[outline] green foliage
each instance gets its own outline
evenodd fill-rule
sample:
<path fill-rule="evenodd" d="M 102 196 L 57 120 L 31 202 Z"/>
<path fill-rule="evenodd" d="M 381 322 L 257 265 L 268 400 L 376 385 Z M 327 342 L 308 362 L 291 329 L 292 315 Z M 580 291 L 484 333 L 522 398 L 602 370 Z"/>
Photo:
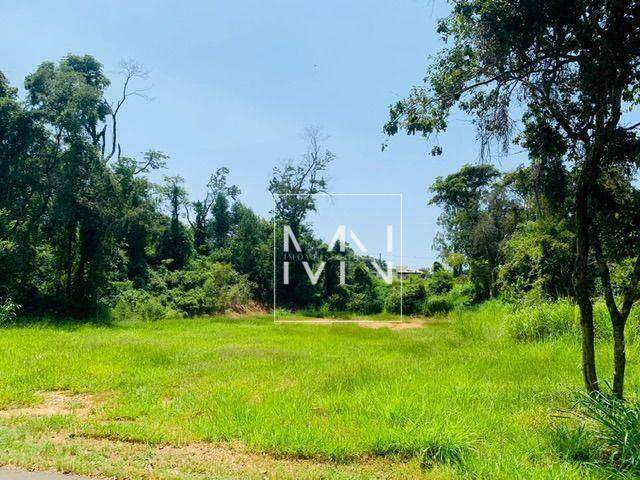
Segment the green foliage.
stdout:
<path fill-rule="evenodd" d="M 414 279 L 410 276 L 407 280 L 403 281 L 402 289 L 399 282 L 394 282 L 389 291 L 385 301 L 385 311 L 398 314 L 402 310 L 403 314 L 410 315 L 420 313 L 422 310 L 423 303 L 426 297 L 426 293 L 424 283 L 418 279 Z"/>
<path fill-rule="evenodd" d="M 640 203 L 638 183 L 640 136 L 637 123 L 627 127 L 625 109 L 632 110 L 640 103 L 640 43 L 635 41 L 640 17 L 628 14 L 636 9 L 636 4 L 613 2 L 555 2 L 484 0 L 453 0 L 450 14 L 439 22 L 437 30 L 445 44 L 441 51 L 432 56 L 423 85 L 412 88 L 408 96 L 391 106 L 384 130 L 390 136 L 402 131 L 435 140 L 439 133 L 447 130 L 452 113 L 462 110 L 476 126 L 482 159 L 491 158 L 491 149 L 498 145 L 505 153 L 513 143 L 519 143 L 529 154 L 531 182 L 525 182 L 527 170 L 495 183 L 483 201 L 483 208 L 478 211 L 475 191 L 476 177 L 486 192 L 486 178 L 465 175 L 468 169 L 436 181 L 436 201 L 443 199 L 444 214 L 440 249 L 465 253 L 471 261 L 479 261 L 488 268 L 489 296 L 495 296 L 496 274 L 502 262 L 500 244 L 509 236 L 525 214 L 536 219 L 544 215 L 570 218 L 576 236 L 573 293 L 568 283 L 558 283 L 566 276 L 562 263 L 569 257 L 564 234 L 551 240 L 540 238 L 531 246 L 539 245 L 544 253 L 526 255 L 520 238 L 512 243 L 513 262 L 504 273 L 506 277 L 516 277 L 515 289 L 532 289 L 537 282 L 552 297 L 574 293 L 580 304 L 585 320 L 583 369 L 586 390 L 597 389 L 589 306 L 593 292 L 592 256 L 597 257 L 598 275 L 610 304 L 615 303 L 609 280 L 609 263 L 618 263 L 633 255 L 639 260 L 627 282 L 635 290 L 640 274 L 640 239 L 638 235 Z M 616 348 L 614 390 L 622 396 L 625 359 Z M 632 291 L 623 300 L 623 318 L 638 293 Z M 431 144 L 433 154 L 442 154 L 441 146 Z M 618 317 L 612 304 L 612 316 Z M 440 196 L 443 189 L 450 195 Z"/>
<path fill-rule="evenodd" d="M 600 450 L 600 456 L 599 461 L 609 465 L 618 470 L 627 471 L 636 474 L 640 474 L 640 404 L 636 401 L 622 401 L 613 396 L 602 394 L 596 394 L 591 396 L 583 395 L 574 414 L 584 421 L 584 427 L 591 433 L 593 440 L 598 446 Z"/>
<path fill-rule="evenodd" d="M 165 183 L 161 188 L 161 192 L 165 197 L 168 203 L 170 215 L 170 221 L 168 226 L 161 235 L 158 252 L 159 258 L 172 270 L 182 269 L 187 263 L 192 253 L 192 245 L 189 233 L 184 225 L 180 220 L 180 210 L 186 203 L 186 192 L 182 185 L 184 181 L 180 176 L 174 177 L 165 177 Z"/>
<path fill-rule="evenodd" d="M 20 307 L 16 304 L 10 299 L 6 299 L 0 303 L 0 326 L 8 325 L 12 324 L 16 320 Z"/>
<path fill-rule="evenodd" d="M 454 307 L 447 295 L 441 295 L 439 296 L 435 296 L 429 297 L 424 301 L 422 313 L 428 316 L 432 316 L 440 314 L 445 314 L 452 310 Z"/>
<path fill-rule="evenodd" d="M 516 230 L 506 241 L 503 245 L 504 262 L 499 271 L 500 289 L 507 298 L 516 298 L 533 289 L 540 289 L 545 297 L 552 299 L 569 296 L 572 292 L 572 274 L 574 259 L 574 251 L 575 239 L 573 233 L 568 229 L 566 221 L 549 218 L 543 218 L 536 221 L 528 221 L 518 226 Z"/>
<path fill-rule="evenodd" d="M 455 277 L 462 275 L 468 262 L 466 256 L 461 253 L 453 252 L 448 255 L 445 259 L 445 263 L 450 267 Z"/>
<path fill-rule="evenodd" d="M 475 292 L 474 300 L 478 301 L 482 301 L 490 298 L 493 288 L 493 271 L 492 267 L 488 261 L 483 259 L 474 259 L 470 261 L 470 268 L 469 277 L 474 286 Z"/>
<path fill-rule="evenodd" d="M 549 433 L 549 441 L 550 445 L 559 455 L 563 460 L 582 463 L 593 462 L 598 459 L 601 452 L 591 432 L 583 425 L 574 425 L 560 424 L 553 427 Z"/>
<path fill-rule="evenodd" d="M 440 295 L 448 293 L 453 288 L 454 282 L 454 276 L 449 270 L 441 269 L 433 272 L 426 280 L 425 289 L 427 295 Z"/>
<path fill-rule="evenodd" d="M 242 310 L 251 303 L 251 286 L 246 277 L 237 273 L 230 264 L 217 263 L 206 258 L 198 258 L 190 262 L 185 269 L 176 271 L 162 270 L 158 271 L 152 284 L 152 292 L 164 299 L 166 304 L 189 316 L 216 313 L 228 310 Z"/>
<path fill-rule="evenodd" d="M 230 241 L 230 261 L 239 273 L 246 275 L 252 286 L 254 298 L 265 302 L 271 299 L 273 292 L 273 228 L 271 224 L 257 215 L 250 209 L 237 201 L 232 208 L 233 223 L 235 226 Z"/>
<path fill-rule="evenodd" d="M 304 136 L 307 143 L 307 150 L 299 162 L 288 161 L 283 165 L 274 168 L 272 177 L 269 182 L 268 189 L 274 198 L 275 208 L 274 214 L 277 219 L 290 227 L 296 235 L 300 234 L 305 220 L 309 213 L 315 211 L 315 194 L 327 192 L 327 181 L 324 177 L 326 171 L 331 162 L 335 159 L 335 155 L 323 145 L 327 138 L 319 127 L 309 127 L 305 129 Z"/>
<path fill-rule="evenodd" d="M 567 299 L 562 299 L 555 302 L 546 302 L 535 298 L 520 304 L 514 310 L 506 319 L 507 331 L 511 337 L 520 341 L 538 341 L 551 338 L 557 338 L 565 334 L 580 335 L 580 315 L 577 306 L 571 301 Z M 597 302 L 594 306 L 595 339 L 608 340 L 612 338 L 612 330 L 610 316 L 603 302 Z M 636 327 L 631 319 L 629 323 L 629 339 L 633 340 L 636 336 Z M 637 315 L 637 309 L 635 309 L 634 315 Z"/>
<path fill-rule="evenodd" d="M 179 313 L 163 305 L 159 299 L 144 291 L 132 289 L 122 292 L 118 297 L 115 305 L 112 310 L 112 314 L 115 320 L 120 321 L 129 320 L 135 318 L 145 321 L 158 321 L 171 316 L 179 316 Z"/>
<path fill-rule="evenodd" d="M 561 336 L 574 331 L 576 312 L 575 304 L 568 300 L 561 300 L 554 303 L 542 303 L 534 305 L 527 305 L 517 309 L 507 318 L 507 331 L 511 337 L 520 341 L 537 341 Z"/>

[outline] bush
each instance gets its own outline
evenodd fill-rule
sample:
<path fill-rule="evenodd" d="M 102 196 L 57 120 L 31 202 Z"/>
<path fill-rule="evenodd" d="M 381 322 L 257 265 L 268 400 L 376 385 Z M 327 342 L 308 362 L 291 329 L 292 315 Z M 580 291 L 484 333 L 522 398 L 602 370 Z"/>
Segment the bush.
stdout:
<path fill-rule="evenodd" d="M 17 304 L 13 303 L 11 299 L 5 299 L 0 305 L 0 325 L 7 325 L 12 324 L 16 320 L 19 307 Z"/>
<path fill-rule="evenodd" d="M 423 306 L 423 314 L 430 316 L 441 314 L 445 314 L 453 310 L 454 306 L 450 300 L 447 296 L 434 296 L 426 299 Z"/>
<path fill-rule="evenodd" d="M 425 285 L 426 294 L 430 296 L 435 295 L 440 295 L 445 294 L 452 290 L 454 283 L 454 278 L 452 273 L 444 269 L 439 269 L 441 270 L 434 271 L 428 278 Z"/>
<path fill-rule="evenodd" d="M 229 310 L 240 311 L 252 303 L 251 285 L 245 276 L 236 272 L 230 264 L 216 262 L 209 258 L 200 258 L 191 262 L 185 270 L 171 272 L 163 268 L 152 274 L 150 280 L 150 290 L 163 304 L 189 316 L 219 313 Z"/>
<path fill-rule="evenodd" d="M 570 295 L 572 291 L 573 252 L 575 243 L 574 237 L 565 220 L 560 220 L 553 218 L 543 218 L 536 221 L 530 221 L 520 224 L 509 238 L 502 245 L 501 252 L 505 260 L 499 271 L 498 277 L 500 290 L 503 296 L 507 298 L 518 298 L 533 289 L 539 289 L 544 298 L 553 299 Z"/>
<path fill-rule="evenodd" d="M 552 303 L 534 301 L 521 303 L 512 314 L 507 316 L 507 330 L 511 337 L 521 341 L 536 341 L 568 334 L 580 335 L 580 315 L 578 307 L 566 298 Z M 612 328 L 609 313 L 603 302 L 595 302 L 594 307 L 594 327 L 596 340 L 608 340 L 612 338 Z M 635 336 L 635 332 L 633 319 L 637 309 L 633 310 L 628 322 L 630 342 Z"/>
<path fill-rule="evenodd" d="M 150 297 L 141 303 L 139 307 L 139 313 L 142 320 L 147 321 L 158 321 L 164 318 L 169 315 L 169 309 L 162 304 L 158 299 L 154 297 Z"/>
<path fill-rule="evenodd" d="M 163 304 L 161 300 L 142 290 L 131 289 L 122 292 L 119 296 L 115 305 L 112 310 L 112 315 L 114 319 L 119 321 L 136 318 L 146 321 L 157 321 L 170 316 L 179 316 L 180 314 L 171 308 Z"/>
<path fill-rule="evenodd" d="M 519 341 L 536 341 L 560 336 L 572 332 L 575 324 L 575 306 L 568 300 L 562 300 L 554 303 L 543 303 L 519 308 L 507 317 L 507 330 L 510 336 Z"/>
<path fill-rule="evenodd" d="M 371 292 L 361 293 L 356 292 L 351 294 L 346 305 L 347 311 L 365 314 L 374 314 L 382 311 L 382 303 L 375 293 L 372 290 Z"/>
<path fill-rule="evenodd" d="M 402 310 L 404 314 L 414 314 L 422 312 L 423 302 L 426 296 L 423 283 L 417 280 L 408 280 L 403 283 L 402 288 L 402 296 L 400 286 L 397 282 L 389 290 L 385 303 L 385 311 L 392 313 L 399 314 L 402 304 Z"/>
<path fill-rule="evenodd" d="M 335 312 L 347 310 L 347 304 L 349 300 L 348 295 L 347 289 L 343 286 L 337 286 L 335 290 L 322 305 L 328 311 L 335 311 Z"/>
<path fill-rule="evenodd" d="M 592 396 L 585 395 L 581 397 L 575 415 L 582 420 L 600 449 L 600 461 L 620 470 L 629 471 L 636 474 L 640 474 L 640 404 L 636 401 L 621 401 L 615 397 L 603 394 Z"/>

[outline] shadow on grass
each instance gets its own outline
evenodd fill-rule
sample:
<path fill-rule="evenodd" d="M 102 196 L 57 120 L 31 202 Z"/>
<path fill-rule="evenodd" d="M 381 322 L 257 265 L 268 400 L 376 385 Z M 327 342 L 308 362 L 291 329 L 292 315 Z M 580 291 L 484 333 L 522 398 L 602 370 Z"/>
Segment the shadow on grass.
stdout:
<path fill-rule="evenodd" d="M 4 323 L 0 323 L 0 330 L 5 329 L 28 328 L 38 327 L 41 328 L 50 328 L 71 331 L 87 326 L 102 328 L 113 328 L 118 324 L 108 314 L 99 314 L 97 315 L 80 318 L 62 315 L 58 316 L 54 315 L 22 315 L 13 320 Z"/>

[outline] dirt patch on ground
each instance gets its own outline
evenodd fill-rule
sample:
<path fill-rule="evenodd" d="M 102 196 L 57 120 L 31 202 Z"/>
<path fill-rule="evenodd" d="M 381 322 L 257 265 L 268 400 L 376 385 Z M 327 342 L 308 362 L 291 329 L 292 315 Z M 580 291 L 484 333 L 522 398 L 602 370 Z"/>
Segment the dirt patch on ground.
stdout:
<path fill-rule="evenodd" d="M 86 418 L 94 409 L 99 404 L 106 398 L 106 395 L 100 394 L 91 394 L 85 393 L 79 394 L 64 390 L 55 390 L 57 391 L 39 392 L 38 394 L 41 398 L 41 403 L 33 406 L 18 407 L 0 410 L 0 418 L 11 418 L 24 416 L 33 417 L 63 415 L 68 415 L 72 414 L 80 418 Z"/>
<path fill-rule="evenodd" d="M 354 324 L 363 328 L 380 329 L 387 328 L 393 330 L 417 329 L 427 326 L 446 322 L 446 319 L 432 318 L 412 318 L 406 321 L 385 321 L 357 319 L 344 320 L 328 318 L 310 318 L 307 320 L 287 320 L 279 321 L 276 323 L 295 324 L 326 325 Z"/>
<path fill-rule="evenodd" d="M 183 445 L 151 444 L 58 432 L 55 436 L 40 439 L 37 443 L 48 451 L 53 448 L 57 453 L 71 452 L 76 462 L 86 456 L 99 464 L 105 462 L 110 465 L 109 476 L 114 474 L 119 478 L 147 478 L 151 479 L 180 478 L 208 479 L 213 478 L 256 479 L 317 479 L 330 477 L 403 479 L 408 478 L 428 478 L 417 462 L 407 462 L 378 458 L 361 458 L 348 463 L 337 463 L 321 459 L 300 459 L 276 456 L 271 454 L 249 452 L 242 444 L 212 444 L 204 442 L 191 443 Z M 97 476 L 105 475 L 105 471 L 85 469 L 81 473 Z"/>
<path fill-rule="evenodd" d="M 34 471 L 55 471 L 85 475 L 94 478 L 166 479 L 187 478 L 195 480 L 208 480 L 212 478 L 245 479 L 261 479 L 381 478 L 398 480 L 408 478 L 420 479 L 429 478 L 417 460 L 407 461 L 393 458 L 359 457 L 345 463 L 338 463 L 322 457 L 302 457 L 251 451 L 241 443 L 222 443 L 192 442 L 181 444 L 156 443 L 95 433 L 81 423 L 74 428 L 30 431 L 25 435 L 10 430 L 6 441 L 9 449 L 21 453 L 16 457 L 0 451 L 0 463 Z M 38 393 L 42 400 L 39 405 L 8 409 L 0 412 L 0 417 L 19 422 L 22 418 L 72 414 L 83 420 L 95 415 L 95 411 L 109 396 L 104 394 L 78 394 L 65 390 Z"/>

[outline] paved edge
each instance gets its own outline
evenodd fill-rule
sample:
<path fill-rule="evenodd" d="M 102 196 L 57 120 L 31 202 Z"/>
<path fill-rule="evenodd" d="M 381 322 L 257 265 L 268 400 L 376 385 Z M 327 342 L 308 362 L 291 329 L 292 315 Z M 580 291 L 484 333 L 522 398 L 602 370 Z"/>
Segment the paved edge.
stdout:
<path fill-rule="evenodd" d="M 93 480 L 89 478 L 70 474 L 65 474 L 54 472 L 34 472 L 24 471 L 12 468 L 0 466 L 0 480 Z"/>

